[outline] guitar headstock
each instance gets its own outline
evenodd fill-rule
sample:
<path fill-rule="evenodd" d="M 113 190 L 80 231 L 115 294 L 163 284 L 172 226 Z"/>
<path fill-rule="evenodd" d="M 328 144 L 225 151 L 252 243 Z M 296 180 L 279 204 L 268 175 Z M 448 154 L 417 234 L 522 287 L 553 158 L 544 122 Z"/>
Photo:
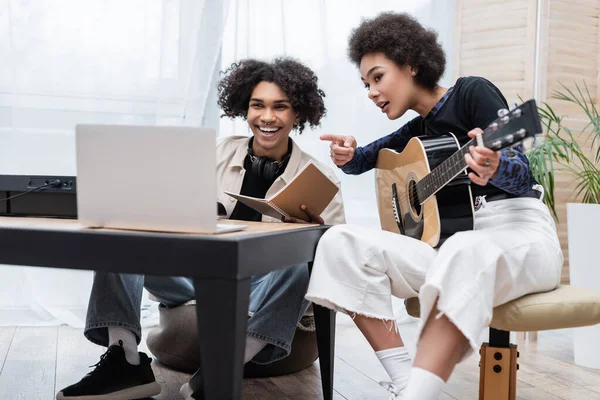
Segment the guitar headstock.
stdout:
<path fill-rule="evenodd" d="M 535 100 L 531 99 L 509 110 L 498 110 L 499 117 L 486 128 L 480 138 L 477 139 L 477 143 L 490 149 L 497 151 L 512 146 L 516 145 L 528 138 L 535 138 L 535 135 L 542 133 L 542 126 Z"/>

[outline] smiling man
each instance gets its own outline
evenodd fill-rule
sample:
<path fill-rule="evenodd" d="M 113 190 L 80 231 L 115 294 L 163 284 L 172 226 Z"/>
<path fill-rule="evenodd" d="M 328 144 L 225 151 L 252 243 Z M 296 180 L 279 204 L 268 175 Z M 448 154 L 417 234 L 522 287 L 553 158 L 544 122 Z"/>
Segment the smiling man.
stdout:
<path fill-rule="evenodd" d="M 250 221 L 278 221 L 265 216 L 226 195 L 224 191 L 262 198 L 280 190 L 311 160 L 331 179 L 339 185 L 333 171 L 302 151 L 288 135 L 295 128 L 301 133 L 306 125 L 318 126 L 326 111 L 323 100 L 324 94 L 318 87 L 317 78 L 310 69 L 292 59 L 278 59 L 270 63 L 250 59 L 231 66 L 219 84 L 219 105 L 227 117 L 246 119 L 253 136 L 234 136 L 225 138 L 217 144 L 217 163 L 218 201 L 224 204 L 229 218 Z M 64 389 L 57 394 L 57 400 L 77 399 L 96 400 L 137 399 L 149 397 L 160 393 L 161 389 L 152 372 L 150 358 L 138 351 L 137 346 L 141 340 L 140 311 L 143 286 L 158 299 L 163 307 L 176 307 L 196 298 L 192 279 L 181 277 L 164 277 L 102 273 L 96 272 L 94 279 L 84 334 L 92 342 L 109 348 L 94 369 L 79 382 Z M 270 363 L 289 355 L 296 326 L 310 303 L 304 299 L 309 281 L 307 264 L 298 264 L 252 278 L 245 356 L 245 362 Z M 321 215 L 316 215 L 309 210 L 304 210 L 314 223 L 340 224 L 345 222 L 341 191 L 335 197 Z M 186 400 L 199 399 L 202 388 L 201 373 L 196 373 L 189 384 L 182 385 L 181 393 Z"/>

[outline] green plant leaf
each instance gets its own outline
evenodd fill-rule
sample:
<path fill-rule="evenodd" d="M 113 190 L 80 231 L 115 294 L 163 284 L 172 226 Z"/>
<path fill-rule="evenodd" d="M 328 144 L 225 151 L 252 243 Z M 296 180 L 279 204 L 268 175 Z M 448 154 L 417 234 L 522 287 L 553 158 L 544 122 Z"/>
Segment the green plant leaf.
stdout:
<path fill-rule="evenodd" d="M 555 177 L 557 172 L 564 171 L 573 177 L 574 190 L 571 195 L 580 196 L 582 201 L 596 203 L 600 202 L 600 171 L 594 163 L 600 162 L 600 148 L 597 149 L 593 162 L 582 149 L 579 143 L 590 143 L 593 147 L 600 139 L 600 115 L 587 86 L 584 81 L 583 90 L 576 82 L 574 90 L 561 83 L 562 90 L 555 90 L 552 95 L 553 98 L 577 105 L 587 117 L 588 121 L 584 129 L 576 134 L 564 124 L 564 116 L 559 116 L 547 102 L 543 102 L 538 106 L 538 110 L 544 131 L 543 141 L 526 153 L 534 179 L 545 188 L 545 200 L 554 217 L 558 221 L 555 196 Z"/>

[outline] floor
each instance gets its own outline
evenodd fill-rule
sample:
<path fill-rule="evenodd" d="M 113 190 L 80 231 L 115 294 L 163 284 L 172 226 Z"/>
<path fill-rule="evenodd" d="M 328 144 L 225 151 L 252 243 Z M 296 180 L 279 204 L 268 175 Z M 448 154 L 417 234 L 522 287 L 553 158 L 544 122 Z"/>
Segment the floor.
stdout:
<path fill-rule="evenodd" d="M 28 328 L 0 327 L 0 400 L 53 400 L 56 391 L 80 379 L 98 359 L 103 349 L 91 344 L 84 339 L 81 330 L 62 326 Z M 518 399 L 532 399 L 548 400 L 559 399 L 572 400 L 600 399 L 600 371 L 574 365 L 571 330 L 540 332 L 537 341 L 519 341 Z M 339 315 L 336 334 L 335 399 L 361 400 L 368 399 L 388 399 L 390 394 L 377 383 L 389 379 L 365 340 L 347 316 Z M 247 400 L 298 400 L 322 398 L 318 362 L 298 374 L 275 378 L 245 380 L 243 398 Z M 474 354 L 458 366 L 446 387 L 441 399 L 478 399 L 478 356 Z M 170 400 L 181 399 L 178 392 L 180 387 L 190 376 L 173 371 L 155 362 L 154 371 L 164 390 L 155 400 Z M 414 352 L 414 340 L 416 333 L 416 321 L 407 319 L 399 326 L 410 350 Z"/>

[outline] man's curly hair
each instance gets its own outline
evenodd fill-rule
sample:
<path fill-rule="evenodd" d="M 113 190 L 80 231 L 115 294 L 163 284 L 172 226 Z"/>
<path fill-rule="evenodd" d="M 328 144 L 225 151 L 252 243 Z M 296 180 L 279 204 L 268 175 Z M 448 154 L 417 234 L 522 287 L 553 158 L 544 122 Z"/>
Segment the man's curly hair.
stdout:
<path fill-rule="evenodd" d="M 427 89 L 433 90 L 444 72 L 446 63 L 446 59 L 443 49 L 437 41 L 438 36 L 436 32 L 425 28 L 413 17 L 405 13 L 384 12 L 374 18 L 365 20 L 356 28 L 352 32 L 349 39 L 348 55 L 351 61 L 359 66 L 363 56 L 370 53 L 382 52 L 399 66 L 409 65 L 417 71 L 415 78 L 417 84 Z"/>
<path fill-rule="evenodd" d="M 290 58 L 278 58 L 270 63 L 253 59 L 246 59 L 232 65 L 224 72 L 224 76 L 218 85 L 218 105 L 224 112 L 223 116 L 233 118 L 238 117 L 247 118 L 250 97 L 257 84 L 264 81 L 277 84 L 288 98 L 294 111 L 299 113 L 299 121 L 295 126 L 301 134 L 307 123 L 312 127 L 319 126 L 321 118 L 326 114 L 326 110 L 323 99 L 326 95 L 317 85 L 318 78 L 311 69 Z"/>

